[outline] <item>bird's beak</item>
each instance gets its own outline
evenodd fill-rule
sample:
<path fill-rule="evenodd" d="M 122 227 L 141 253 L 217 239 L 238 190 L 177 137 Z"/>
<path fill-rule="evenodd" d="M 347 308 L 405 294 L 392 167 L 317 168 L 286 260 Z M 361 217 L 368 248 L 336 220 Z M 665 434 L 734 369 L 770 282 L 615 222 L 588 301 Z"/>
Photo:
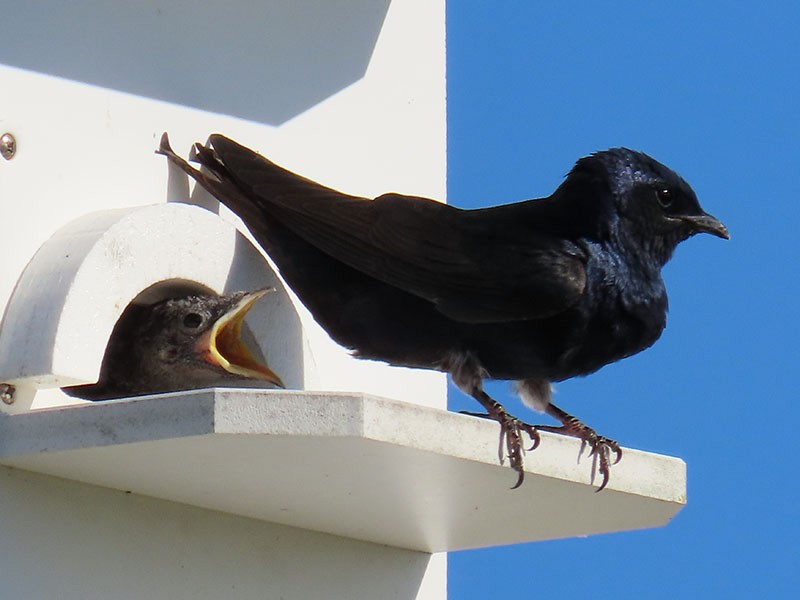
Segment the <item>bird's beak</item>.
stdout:
<path fill-rule="evenodd" d="M 706 212 L 699 215 L 688 215 L 681 218 L 685 221 L 690 224 L 694 232 L 699 233 L 705 232 L 724 239 L 730 239 L 728 230 L 724 224 L 716 218 Z"/>
<path fill-rule="evenodd" d="M 266 380 L 282 388 L 285 387 L 280 377 L 265 365 L 256 360 L 251 351 L 241 338 L 242 326 L 246 315 L 260 298 L 274 289 L 266 288 L 246 294 L 225 314 L 212 326 L 207 339 L 209 359 L 230 373 L 250 378 Z"/>

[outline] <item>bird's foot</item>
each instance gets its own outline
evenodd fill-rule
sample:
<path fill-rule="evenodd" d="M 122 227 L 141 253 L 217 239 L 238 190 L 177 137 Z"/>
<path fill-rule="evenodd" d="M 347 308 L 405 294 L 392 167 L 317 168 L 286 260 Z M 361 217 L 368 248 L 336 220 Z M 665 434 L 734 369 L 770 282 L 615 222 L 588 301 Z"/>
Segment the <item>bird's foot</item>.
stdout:
<path fill-rule="evenodd" d="M 520 487 L 524 480 L 524 463 L 523 459 L 526 449 L 522 441 L 523 433 L 527 433 L 531 439 L 530 451 L 539 445 L 540 437 L 536 427 L 523 422 L 509 414 L 504 407 L 485 392 L 481 381 L 487 374 L 476 357 L 468 352 L 457 352 L 449 355 L 442 365 L 443 369 L 449 371 L 456 386 L 470 395 L 482 405 L 487 413 L 465 413 L 494 420 L 500 424 L 500 434 L 498 454 L 500 464 L 505 463 L 505 456 L 508 456 L 509 466 L 519 475 L 512 489 Z"/>
<path fill-rule="evenodd" d="M 597 434 L 595 430 L 585 424 L 575 417 L 550 404 L 546 412 L 562 422 L 561 426 L 538 425 L 537 429 L 578 438 L 582 441 L 580 454 L 588 444 L 591 449 L 589 456 L 593 457 L 592 472 L 592 481 L 594 482 L 594 472 L 599 472 L 603 480 L 596 492 L 602 491 L 610 481 L 610 466 L 616 464 L 622 459 L 622 449 L 616 441 Z M 611 456 L 612 452 L 616 455 L 612 463 Z"/>
<path fill-rule="evenodd" d="M 464 414 L 498 421 L 500 425 L 500 438 L 498 450 L 499 463 L 504 464 L 506 455 L 508 458 L 509 466 L 518 473 L 518 480 L 511 489 L 517 489 L 524 481 L 524 462 L 523 457 L 525 452 L 534 450 L 540 444 L 540 438 L 537 427 L 524 422 L 511 415 L 499 405 L 487 413 L 477 413 L 466 411 L 460 411 Z M 523 442 L 523 433 L 527 433 L 531 440 L 531 446 L 526 448 Z"/>

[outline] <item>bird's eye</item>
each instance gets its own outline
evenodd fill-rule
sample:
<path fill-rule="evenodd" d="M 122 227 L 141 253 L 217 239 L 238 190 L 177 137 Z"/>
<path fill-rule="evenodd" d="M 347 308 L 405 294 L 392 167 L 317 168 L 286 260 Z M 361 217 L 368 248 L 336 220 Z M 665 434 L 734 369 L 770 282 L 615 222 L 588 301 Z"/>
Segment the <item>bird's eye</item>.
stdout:
<path fill-rule="evenodd" d="M 674 200 L 674 196 L 669 188 L 657 188 L 655 194 L 656 192 L 656 197 L 659 204 L 662 208 L 668 208 L 672 206 Z"/>
<path fill-rule="evenodd" d="M 199 327 L 203 322 L 203 316 L 197 313 L 190 313 L 185 315 L 183 319 L 183 325 L 187 328 L 191 329 L 195 329 Z"/>

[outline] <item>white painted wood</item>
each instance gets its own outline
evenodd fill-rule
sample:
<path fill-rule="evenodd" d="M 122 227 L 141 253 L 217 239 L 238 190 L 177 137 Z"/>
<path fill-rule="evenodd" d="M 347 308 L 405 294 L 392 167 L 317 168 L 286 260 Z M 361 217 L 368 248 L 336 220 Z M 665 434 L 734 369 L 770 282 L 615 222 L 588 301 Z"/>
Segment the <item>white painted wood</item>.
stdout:
<path fill-rule="evenodd" d="M 0 467 L 0 527 L 3 533 L 0 543 L 0 570 L 3 598 L 23 600 L 55 599 L 62 600 L 220 600 L 307 599 L 354 600 L 432 600 L 445 598 L 445 555 L 429 555 L 275 524 L 25 471 Z"/>
<path fill-rule="evenodd" d="M 519 489 L 511 490 L 516 474 L 497 463 L 498 431 L 496 423 L 430 408 L 365 395 L 249 390 L 212 390 L 30 412 L 0 419 L 0 464 L 254 518 L 417 551 L 434 552 L 666 525 L 686 501 L 686 466 L 681 460 L 626 448 L 607 488 L 599 494 L 591 484 L 592 460 L 584 456 L 579 462 L 579 440 L 545 433 L 540 447 L 526 455 L 527 479 Z"/>

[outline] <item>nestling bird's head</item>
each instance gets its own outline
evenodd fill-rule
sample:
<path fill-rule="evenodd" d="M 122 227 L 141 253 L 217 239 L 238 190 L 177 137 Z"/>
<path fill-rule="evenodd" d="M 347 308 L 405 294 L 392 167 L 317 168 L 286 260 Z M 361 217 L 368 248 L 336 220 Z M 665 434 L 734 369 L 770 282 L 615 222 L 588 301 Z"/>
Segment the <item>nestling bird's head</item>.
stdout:
<path fill-rule="evenodd" d="M 694 192 L 687 182 L 675 172 L 646 154 L 625 148 L 612 148 L 592 155 L 579 160 L 569 176 L 592 182 L 595 192 L 604 191 L 598 197 L 607 198 L 611 205 L 611 235 L 621 236 L 620 242 L 627 245 L 631 242 L 654 258 L 660 266 L 667 262 L 678 244 L 692 235 L 705 232 L 725 239 L 729 238 L 728 230 L 720 221 L 702 209 Z"/>
<path fill-rule="evenodd" d="M 248 378 L 266 380 L 282 386 L 280 379 L 270 370 L 256 360 L 241 338 L 244 317 L 252 307 L 268 290 L 253 292 L 237 292 L 221 296 L 209 295 L 166 300 L 152 306 L 141 324 L 139 334 L 142 347 L 147 349 L 141 360 L 154 362 L 151 372 L 157 370 L 168 371 L 173 378 L 185 370 L 198 388 L 204 376 L 212 384 L 229 379 Z"/>
<path fill-rule="evenodd" d="M 97 383 L 63 388 L 69 395 L 96 400 L 118 397 L 221 386 L 239 386 L 249 382 L 283 388 L 282 380 L 268 367 L 257 359 L 242 338 L 244 317 L 258 300 L 271 289 L 263 289 L 253 292 L 236 292 L 224 295 L 203 294 L 163 300 L 154 304 L 131 304 L 124 311 L 111 335 Z"/>

